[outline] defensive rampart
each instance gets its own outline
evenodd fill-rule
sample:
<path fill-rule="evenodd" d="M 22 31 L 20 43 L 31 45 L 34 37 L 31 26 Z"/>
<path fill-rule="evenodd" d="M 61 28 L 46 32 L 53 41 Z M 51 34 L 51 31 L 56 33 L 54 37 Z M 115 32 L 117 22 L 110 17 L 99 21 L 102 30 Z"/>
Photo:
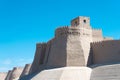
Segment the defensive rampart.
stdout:
<path fill-rule="evenodd" d="M 31 67 L 31 64 L 26 64 L 20 76 L 20 78 L 21 78 L 29 74 L 29 71 Z"/>
<path fill-rule="evenodd" d="M 13 71 L 9 70 L 5 79 L 6 80 L 10 80 L 10 77 L 12 72 Z"/>
<path fill-rule="evenodd" d="M 23 68 L 21 67 L 14 67 L 11 73 L 10 78 L 9 80 L 19 79 L 20 76 L 23 70 Z"/>
<path fill-rule="evenodd" d="M 42 65 L 43 64 L 45 55 L 46 47 L 46 43 L 40 43 L 36 45 L 36 50 L 33 63 L 32 64 L 30 71 L 30 73 L 38 72 L 38 70 L 41 64 Z"/>
<path fill-rule="evenodd" d="M 50 50 L 48 59 L 47 66 L 57 67 L 64 66 L 85 66 L 85 62 L 84 51 L 81 44 L 82 44 L 80 38 L 82 37 L 79 35 L 82 35 L 82 33 L 80 33 L 80 28 L 70 27 L 61 27 L 63 28 L 58 28 L 55 33 L 55 37 L 51 45 L 51 50 Z"/>
<path fill-rule="evenodd" d="M 93 42 L 96 41 L 102 41 L 103 40 L 102 31 L 101 29 L 92 29 L 92 34 Z"/>
<path fill-rule="evenodd" d="M 93 53 L 93 63 L 96 64 L 111 63 L 115 63 L 120 62 L 120 40 L 109 40 L 107 41 L 95 42 L 91 44 L 92 49 Z"/>
<path fill-rule="evenodd" d="M 76 27 L 75 29 L 75 27 L 71 27 L 65 26 L 66 27 L 61 27 L 56 29 L 55 33 L 55 37 L 63 36 L 74 35 L 80 35 L 80 29 Z"/>

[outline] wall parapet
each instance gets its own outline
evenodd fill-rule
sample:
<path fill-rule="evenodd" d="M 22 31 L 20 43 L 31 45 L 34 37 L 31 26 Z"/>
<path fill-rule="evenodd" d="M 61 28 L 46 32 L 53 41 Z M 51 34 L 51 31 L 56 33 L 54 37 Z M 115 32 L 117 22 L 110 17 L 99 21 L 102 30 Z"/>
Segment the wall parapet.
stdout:
<path fill-rule="evenodd" d="M 80 28 L 76 27 L 72 27 L 64 26 L 66 27 L 61 27 L 56 29 L 55 33 L 55 37 L 61 36 L 64 35 L 80 35 Z"/>
<path fill-rule="evenodd" d="M 44 47 L 46 44 L 45 42 L 41 42 L 43 43 L 38 43 L 36 44 L 36 48 Z"/>
<path fill-rule="evenodd" d="M 103 37 L 102 34 L 102 29 L 92 29 L 92 33 L 93 37 Z"/>

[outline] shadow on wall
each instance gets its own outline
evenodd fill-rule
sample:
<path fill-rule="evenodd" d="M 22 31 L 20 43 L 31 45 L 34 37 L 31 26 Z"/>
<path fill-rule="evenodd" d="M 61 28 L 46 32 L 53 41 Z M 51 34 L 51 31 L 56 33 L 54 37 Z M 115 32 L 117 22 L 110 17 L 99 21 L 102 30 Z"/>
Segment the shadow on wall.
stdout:
<path fill-rule="evenodd" d="M 66 61 L 67 57 L 67 53 L 66 49 L 67 45 L 67 40 L 66 36 L 62 36 L 54 38 L 54 40 L 52 41 L 50 49 L 47 55 L 44 56 L 48 56 L 47 59 L 46 63 L 45 64 L 48 68 L 57 67 L 62 67 L 66 66 L 66 63 L 67 59 Z"/>
<path fill-rule="evenodd" d="M 90 49 L 90 50 L 87 63 L 87 67 L 88 66 L 95 64 L 93 62 L 93 50 L 91 46 Z M 91 45 L 91 44 L 90 43 L 90 45 Z"/>

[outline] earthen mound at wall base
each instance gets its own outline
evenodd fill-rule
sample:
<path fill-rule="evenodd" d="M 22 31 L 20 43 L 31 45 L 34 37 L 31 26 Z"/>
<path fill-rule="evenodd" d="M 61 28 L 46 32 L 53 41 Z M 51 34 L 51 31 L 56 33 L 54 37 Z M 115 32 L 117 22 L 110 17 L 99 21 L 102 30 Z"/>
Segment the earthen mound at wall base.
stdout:
<path fill-rule="evenodd" d="M 98 65 L 98 67 L 94 67 L 91 74 L 91 79 L 89 80 L 120 80 L 120 64 L 110 64 L 108 65 Z"/>
<path fill-rule="evenodd" d="M 86 67 L 63 67 L 61 68 L 47 69 L 40 72 L 32 78 L 30 79 L 26 79 L 28 80 L 90 80 L 90 75 L 92 70 L 90 68 Z M 25 80 L 25 79 L 21 79 L 24 80 Z"/>

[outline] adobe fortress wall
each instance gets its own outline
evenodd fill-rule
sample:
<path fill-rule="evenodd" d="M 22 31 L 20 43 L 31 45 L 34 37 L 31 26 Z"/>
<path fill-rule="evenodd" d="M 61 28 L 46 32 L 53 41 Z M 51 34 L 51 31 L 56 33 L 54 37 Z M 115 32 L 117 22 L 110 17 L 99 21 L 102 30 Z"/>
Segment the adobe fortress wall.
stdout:
<path fill-rule="evenodd" d="M 6 80 L 10 80 L 10 77 L 12 72 L 13 71 L 9 70 L 5 79 Z"/>
<path fill-rule="evenodd" d="M 90 21 L 88 17 L 79 17 L 73 20 L 72 19 L 71 25 L 70 27 L 66 26 L 62 27 L 56 29 L 55 33 L 55 37 L 46 43 L 41 44 L 37 44 L 36 51 L 33 63 L 30 70 L 31 73 L 34 72 L 38 71 L 38 68 L 41 68 L 41 65 L 52 67 L 56 67 L 69 66 L 86 66 L 88 61 L 88 58 L 90 50 L 90 43 L 93 42 L 93 33 L 98 33 L 101 31 L 92 30 L 90 25 Z"/>
<path fill-rule="evenodd" d="M 67 27 L 61 27 L 63 28 L 58 28 L 55 33 L 55 37 L 51 45 L 51 50 L 50 50 L 48 59 L 47 66 L 57 67 L 66 66 L 85 66 L 85 62 L 83 50 L 81 46 L 80 37 L 80 30 L 79 28 Z M 77 57 L 76 58 L 76 59 L 73 58 Z M 80 61 L 81 63 L 78 62 Z M 74 52 L 74 56 L 73 54 Z"/>
<path fill-rule="evenodd" d="M 91 65 L 97 64 L 101 64 L 101 65 L 109 63 L 115 63 L 120 62 L 120 40 L 112 40 L 112 38 L 108 37 L 103 37 L 101 29 L 92 29 L 90 25 L 90 18 L 88 17 L 77 17 L 71 21 L 71 26 L 64 26 L 56 29 L 54 38 L 45 43 L 40 43 L 36 44 L 36 49 L 34 59 L 32 65 L 27 64 L 24 69 L 24 70 L 20 68 L 15 68 L 11 71 L 9 71 L 5 80 L 12 80 L 20 77 L 21 80 L 25 78 L 27 80 L 25 75 L 31 76 L 34 73 L 41 72 L 35 77 L 33 77 L 33 80 L 42 79 L 47 79 L 45 80 L 51 79 L 55 79 L 53 78 L 60 79 L 66 79 L 66 75 L 73 79 L 74 80 L 74 79 L 83 77 L 83 80 L 88 80 L 88 78 L 84 76 L 86 76 L 90 77 L 91 71 L 93 71 L 89 68 L 87 68 L 87 66 L 91 67 Z M 104 75 L 98 75 L 101 70 L 104 69 L 108 70 L 107 69 L 103 67 L 93 69 L 96 70 L 92 72 L 93 76 L 92 74 L 93 79 L 96 79 L 96 76 L 103 76 L 104 78 Z M 82 67 L 84 67 L 83 72 L 77 71 L 79 70 L 83 71 L 82 70 Z M 70 76 L 73 75 L 75 74 L 78 76 Z M 56 67 L 58 68 L 54 69 L 52 69 Z M 108 69 L 109 70 L 112 68 Z M 104 74 L 107 75 L 109 74 Z"/>
<path fill-rule="evenodd" d="M 86 65 L 90 62 L 88 60 L 90 53 L 91 46 L 90 43 L 93 42 L 106 40 L 107 41 L 112 39 L 108 38 L 103 38 L 102 31 L 101 29 L 92 29 L 90 25 L 90 18 L 88 17 L 77 17 L 71 21 L 71 26 L 68 27 L 68 26 L 61 27 L 56 29 L 55 33 L 55 37 L 46 43 L 40 43 L 36 45 L 36 50 L 34 60 L 31 67 L 30 72 L 31 73 L 37 72 L 41 70 L 44 67 L 55 67 L 72 66 L 88 66 Z M 96 47 L 92 47 L 94 48 L 100 50 L 99 45 Z M 96 60 L 95 63 L 98 62 L 97 58 Z M 97 57 L 96 55 L 93 57 Z"/>
<path fill-rule="evenodd" d="M 71 66 L 86 66 L 87 64 L 87 60 L 89 53 L 90 43 L 92 40 L 92 32 L 91 30 L 82 28 L 82 29 L 75 27 L 68 27 L 67 26 L 60 28 L 56 29 L 55 33 L 55 37 L 46 43 L 42 44 L 37 44 L 36 51 L 33 63 L 31 67 L 30 72 L 31 73 L 38 71 L 38 68 L 40 68 L 40 65 L 46 65 L 44 66 L 54 67 Z M 42 60 L 42 64 L 41 63 Z"/>
<path fill-rule="evenodd" d="M 66 40 L 67 42 L 67 47 L 66 45 L 67 52 L 68 52 L 72 53 L 68 55 L 68 53 L 66 53 L 68 57 L 70 55 L 72 56 L 70 60 L 70 57 L 69 60 L 66 61 L 69 61 L 67 62 L 72 61 L 73 58 L 72 57 L 74 57 L 76 51 L 77 52 L 83 54 L 83 56 L 80 56 L 84 58 L 80 61 L 84 61 L 84 66 L 87 65 L 88 58 L 90 49 L 90 43 L 93 42 L 93 37 L 92 39 L 93 35 L 93 32 L 90 25 L 90 21 L 89 17 L 78 17 L 74 19 L 71 21 L 71 25 L 69 28 L 68 26 L 59 28 L 57 29 L 55 34 L 55 38 L 58 38 L 62 40 L 64 38 L 68 38 L 64 40 L 64 41 Z M 83 52 L 79 51 L 76 50 L 80 48 L 82 51 Z M 101 32 L 97 30 L 96 33 L 97 33 Z M 72 41 L 72 39 L 74 43 L 69 42 Z M 73 50 L 73 52 L 71 51 L 69 50 Z M 62 39 L 60 38 L 63 37 Z M 76 38 L 76 42 L 75 40 Z M 74 63 L 73 61 L 72 63 Z M 80 46 L 77 46 L 78 45 Z M 73 46 L 75 47 L 72 47 Z"/>
<path fill-rule="evenodd" d="M 105 41 L 95 42 L 91 44 L 93 55 L 93 64 L 98 64 L 111 63 L 115 63 L 120 62 L 120 40 L 107 40 L 109 41 Z"/>
<path fill-rule="evenodd" d="M 29 71 L 31 67 L 31 64 L 26 64 L 20 76 L 20 78 L 25 76 L 29 74 Z"/>
<path fill-rule="evenodd" d="M 41 64 L 42 65 L 43 64 L 45 55 L 46 48 L 47 44 L 45 43 L 40 43 L 36 44 L 36 50 L 33 63 L 32 64 L 30 69 L 30 73 L 38 72 L 38 70 Z"/>
<path fill-rule="evenodd" d="M 100 29 L 92 29 L 92 36 L 93 42 L 96 41 L 102 41 L 103 39 L 102 30 Z"/>
<path fill-rule="evenodd" d="M 20 76 L 23 70 L 23 68 L 21 67 L 14 67 L 10 75 L 10 76 L 9 80 L 19 79 Z"/>

